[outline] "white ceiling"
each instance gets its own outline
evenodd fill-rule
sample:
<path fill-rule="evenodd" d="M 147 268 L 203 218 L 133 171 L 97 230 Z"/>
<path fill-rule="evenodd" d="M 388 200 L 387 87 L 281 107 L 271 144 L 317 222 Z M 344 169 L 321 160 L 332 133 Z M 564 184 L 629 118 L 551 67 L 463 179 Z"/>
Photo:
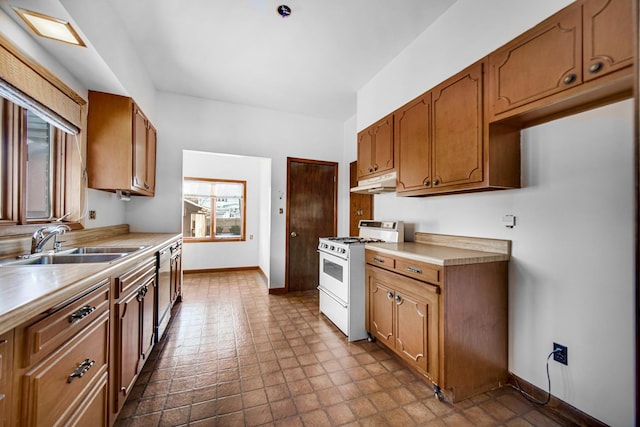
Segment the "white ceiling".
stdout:
<path fill-rule="evenodd" d="M 356 113 L 356 92 L 443 13 L 456 0 L 232 0 L 106 0 L 119 19 L 126 35 L 157 90 L 344 121 Z M 90 39 L 87 50 L 45 40 L 38 40 L 46 49 L 69 65 L 69 69 L 88 89 L 105 90 L 104 69 L 107 64 L 93 46 L 104 44 Z M 11 0 L 7 3 L 46 13 L 69 14 L 58 0 Z M 77 16 L 55 16 L 62 19 L 69 19 L 78 26 L 81 34 L 91 33 Z M 275 10 L 283 2 L 292 8 L 292 16 L 281 18 Z M 93 1 L 75 2 L 91 13 Z M 5 2 L 1 7 L 8 12 Z"/>

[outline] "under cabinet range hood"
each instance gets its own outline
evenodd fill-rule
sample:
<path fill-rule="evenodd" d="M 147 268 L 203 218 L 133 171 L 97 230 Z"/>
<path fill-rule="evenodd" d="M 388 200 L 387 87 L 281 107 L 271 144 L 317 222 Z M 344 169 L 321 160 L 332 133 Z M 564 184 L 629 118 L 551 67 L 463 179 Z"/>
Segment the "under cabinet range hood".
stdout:
<path fill-rule="evenodd" d="M 370 194 L 377 194 L 391 192 L 396 192 L 396 179 L 397 175 L 396 170 L 382 175 L 358 181 L 358 186 L 350 189 L 351 193 Z"/>

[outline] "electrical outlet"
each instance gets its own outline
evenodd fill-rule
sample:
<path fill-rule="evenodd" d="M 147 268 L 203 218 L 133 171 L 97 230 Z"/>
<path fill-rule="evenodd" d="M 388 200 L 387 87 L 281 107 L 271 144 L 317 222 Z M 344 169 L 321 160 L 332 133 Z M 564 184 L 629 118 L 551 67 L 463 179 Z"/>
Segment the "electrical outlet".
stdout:
<path fill-rule="evenodd" d="M 554 351 L 557 350 L 561 350 L 559 351 L 554 352 L 554 360 L 562 364 L 567 365 L 568 365 L 568 351 L 567 347 L 556 343 L 553 343 L 553 347 Z"/>
<path fill-rule="evenodd" d="M 95 220 L 96 218 L 96 211 L 94 210 L 90 210 L 89 213 L 89 219 L 91 220 Z"/>

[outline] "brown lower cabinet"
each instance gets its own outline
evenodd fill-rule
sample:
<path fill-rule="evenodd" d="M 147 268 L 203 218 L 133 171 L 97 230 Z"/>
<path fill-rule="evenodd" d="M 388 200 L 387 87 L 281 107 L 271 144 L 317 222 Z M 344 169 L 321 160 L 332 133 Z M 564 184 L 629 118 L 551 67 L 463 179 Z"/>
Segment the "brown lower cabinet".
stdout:
<path fill-rule="evenodd" d="M 154 346 L 155 332 L 157 276 L 157 252 L 135 262 L 114 268 L 98 280 L 92 281 L 77 294 L 37 315 L 19 326 L 0 335 L 0 426 L 109 426 L 113 425 Z M 172 242 L 174 257 L 172 261 L 172 303 L 181 298 L 181 240 Z"/>
<path fill-rule="evenodd" d="M 417 369 L 435 383 L 438 383 L 438 299 L 439 287 L 421 282 L 372 267 L 367 266 L 367 292 L 369 299 L 369 332 L 379 341 L 394 351 L 410 365 Z"/>
<path fill-rule="evenodd" d="M 4 425 L 44 426 L 61 425 L 83 425 L 81 421 L 91 419 L 91 426 L 108 426 L 106 406 L 106 388 L 109 354 L 109 306 L 110 280 L 106 278 L 89 287 L 89 290 L 43 313 L 15 330 L 12 396 L 16 399 L 13 418 L 9 423 L 6 417 Z"/>
<path fill-rule="evenodd" d="M 112 334 L 112 342 L 115 347 L 112 353 L 111 366 L 113 410 L 111 412 L 112 422 L 114 421 L 129 395 L 142 368 L 147 359 L 155 341 L 154 328 L 154 302 L 156 287 L 156 256 L 143 261 L 134 267 L 116 276 L 113 281 L 115 289 L 114 295 L 120 295 L 113 303 L 114 330 Z"/>
<path fill-rule="evenodd" d="M 182 300 L 182 242 L 179 242 L 171 246 L 170 271 L 170 295 L 172 305 L 176 302 Z"/>
<path fill-rule="evenodd" d="M 0 426 L 6 426 L 10 425 L 11 418 L 12 375 L 14 336 L 13 330 L 0 335 Z"/>
<path fill-rule="evenodd" d="M 508 272 L 506 261 L 462 265 L 440 266 L 366 249 L 366 325 L 371 337 L 397 354 L 405 363 L 433 385 L 435 394 L 440 398 L 456 402 L 505 384 L 507 377 L 507 283 Z"/>

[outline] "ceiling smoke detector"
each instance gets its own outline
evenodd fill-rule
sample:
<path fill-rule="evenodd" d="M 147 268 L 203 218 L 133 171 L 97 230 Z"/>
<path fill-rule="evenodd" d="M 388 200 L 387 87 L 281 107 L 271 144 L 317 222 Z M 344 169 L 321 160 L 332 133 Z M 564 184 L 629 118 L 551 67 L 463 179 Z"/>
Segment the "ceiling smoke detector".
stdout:
<path fill-rule="evenodd" d="M 283 5 L 278 6 L 277 11 L 279 15 L 283 18 L 285 18 L 291 15 L 291 8 L 288 6 L 283 4 Z"/>

